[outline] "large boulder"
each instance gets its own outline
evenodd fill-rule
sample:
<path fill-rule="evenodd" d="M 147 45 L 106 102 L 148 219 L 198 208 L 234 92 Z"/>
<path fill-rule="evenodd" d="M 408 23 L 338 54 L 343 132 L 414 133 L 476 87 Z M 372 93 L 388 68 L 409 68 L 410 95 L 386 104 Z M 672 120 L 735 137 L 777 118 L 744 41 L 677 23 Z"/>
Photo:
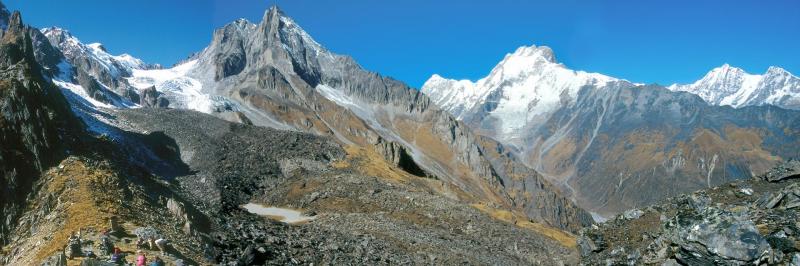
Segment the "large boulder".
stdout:
<path fill-rule="evenodd" d="M 774 168 L 765 174 L 762 178 L 770 182 L 777 182 L 786 179 L 791 178 L 800 177 L 800 161 L 796 160 L 790 160 L 785 162 Z"/>
<path fill-rule="evenodd" d="M 770 246 L 764 237 L 760 235 L 754 223 L 748 217 L 711 207 L 706 209 L 699 213 L 686 213 L 677 215 L 675 219 L 667 223 L 666 227 L 672 229 L 667 232 L 671 241 L 676 245 L 680 247 L 680 251 L 675 255 L 678 261 L 690 265 L 707 263 L 712 264 L 722 261 L 733 261 L 737 263 L 746 263 L 755 261 L 770 250 Z"/>

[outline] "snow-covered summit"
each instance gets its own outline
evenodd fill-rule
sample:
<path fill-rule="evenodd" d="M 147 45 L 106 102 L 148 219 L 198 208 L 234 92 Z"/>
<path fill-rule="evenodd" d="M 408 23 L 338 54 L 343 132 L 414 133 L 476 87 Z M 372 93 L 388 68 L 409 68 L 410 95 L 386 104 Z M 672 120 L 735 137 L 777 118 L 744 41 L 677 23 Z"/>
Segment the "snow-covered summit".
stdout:
<path fill-rule="evenodd" d="M 95 65 L 105 71 L 113 77 L 127 76 L 135 69 L 145 69 L 148 67 L 143 61 L 128 54 L 116 55 L 109 54 L 103 45 L 99 43 L 84 44 L 76 37 L 66 30 L 56 27 L 42 29 L 41 31 L 50 41 L 56 47 L 71 61 L 86 61 L 95 63 Z"/>
<path fill-rule="evenodd" d="M 790 109 L 800 109 L 800 79 L 780 67 L 769 67 L 765 73 L 760 75 L 748 73 L 742 69 L 725 64 L 713 69 L 702 78 L 694 83 L 682 85 L 674 84 L 668 88 L 673 91 L 684 91 L 696 94 L 711 104 L 731 106 L 737 108 L 748 106 L 773 105 Z"/>
<path fill-rule="evenodd" d="M 460 119 L 476 116 L 490 116 L 500 123 L 495 125 L 502 133 L 498 138 L 513 138 L 513 132 L 518 132 L 537 118 L 554 110 L 563 103 L 575 98 L 579 90 L 585 86 L 604 87 L 607 83 L 621 80 L 600 74 L 572 70 L 557 62 L 552 50 L 545 46 L 527 46 L 518 48 L 515 52 L 506 55 L 491 71 L 489 75 L 475 82 L 464 80 L 450 80 L 434 74 L 423 86 L 421 90 L 437 104 Z"/>

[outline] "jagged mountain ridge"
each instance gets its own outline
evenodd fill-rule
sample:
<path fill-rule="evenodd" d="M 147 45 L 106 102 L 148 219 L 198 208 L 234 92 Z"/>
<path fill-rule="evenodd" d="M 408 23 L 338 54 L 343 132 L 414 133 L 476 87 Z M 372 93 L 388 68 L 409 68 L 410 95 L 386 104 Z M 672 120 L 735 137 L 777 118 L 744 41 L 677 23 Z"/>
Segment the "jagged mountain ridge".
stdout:
<path fill-rule="evenodd" d="M 761 75 L 750 74 L 741 69 L 726 64 L 712 70 L 701 79 L 691 84 L 674 84 L 668 87 L 671 91 L 686 91 L 697 95 L 713 105 L 731 106 L 737 108 L 748 106 L 772 105 L 789 109 L 800 109 L 800 78 L 779 67 L 769 67 L 767 71 Z"/>
<path fill-rule="evenodd" d="M 31 33 L 34 39 L 34 43 L 37 47 L 37 58 L 57 85 L 63 89 L 83 98 L 93 106 L 117 108 L 133 108 L 141 106 L 167 106 L 169 101 L 153 88 L 136 88 L 127 81 L 136 70 L 161 69 L 161 65 L 153 64 L 146 64 L 141 60 L 128 54 L 116 55 L 109 54 L 104 46 L 99 43 L 84 44 L 67 30 L 56 27 L 41 29 Z M 49 41 L 49 46 L 43 43 Z"/>
<path fill-rule="evenodd" d="M 796 132 L 798 117 L 797 112 L 773 107 L 744 107 L 735 109 L 710 105 L 697 96 L 689 93 L 673 92 L 659 86 L 645 86 L 596 74 L 572 71 L 554 61 L 549 48 L 524 47 L 506 56 L 490 74 L 476 83 L 448 80 L 435 76 L 426 83 L 422 91 L 457 115 L 480 134 L 500 140 L 504 144 L 513 146 L 525 163 L 572 193 L 579 205 L 603 215 L 610 215 L 634 207 L 648 204 L 662 198 L 739 178 L 745 178 L 764 170 L 782 159 L 798 156 L 793 150 L 799 146 Z"/>
<path fill-rule="evenodd" d="M 578 88 L 584 85 L 593 85 L 602 87 L 603 83 L 622 80 L 601 74 L 570 70 L 557 62 L 551 48 L 544 46 L 524 46 L 505 56 L 487 76 L 477 81 L 448 79 L 437 74 L 433 74 L 420 89 L 431 97 L 435 103 L 463 120 L 480 112 L 481 106 L 497 116 L 496 120 L 504 120 L 502 112 L 494 109 L 503 109 L 504 104 L 510 110 L 527 108 L 530 114 L 521 114 L 528 119 L 545 110 L 547 105 L 557 101 L 563 91 L 574 97 Z M 725 64 L 711 70 L 702 79 L 690 84 L 673 84 L 667 87 L 674 91 L 684 91 L 696 94 L 712 105 L 729 106 L 736 108 L 750 106 L 773 105 L 788 109 L 797 109 L 800 96 L 800 79 L 782 68 L 771 65 L 763 75 L 750 74 L 739 68 Z M 504 121 L 509 128 L 520 128 L 519 121 Z M 520 92 L 516 87 L 536 87 L 541 86 L 546 89 L 532 89 Z"/>

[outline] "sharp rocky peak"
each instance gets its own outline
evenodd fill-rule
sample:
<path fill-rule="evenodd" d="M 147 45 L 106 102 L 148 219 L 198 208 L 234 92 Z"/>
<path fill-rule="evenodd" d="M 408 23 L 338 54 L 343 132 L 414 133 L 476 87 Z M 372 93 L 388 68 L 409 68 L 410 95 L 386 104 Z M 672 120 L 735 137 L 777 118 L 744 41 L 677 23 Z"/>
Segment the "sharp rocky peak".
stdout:
<path fill-rule="evenodd" d="M 14 11 L 11 15 L 8 22 L 8 28 L 9 30 L 17 28 L 20 29 L 24 27 L 24 23 L 22 21 L 21 15 L 19 11 Z"/>
<path fill-rule="evenodd" d="M 270 19 L 267 19 L 273 17 L 278 16 L 286 16 L 284 12 L 276 5 L 274 5 L 265 11 L 263 21 L 267 21 Z"/>
<path fill-rule="evenodd" d="M 322 49 L 322 46 L 318 43 L 296 23 L 279 8 L 277 6 L 273 6 L 265 12 L 261 22 L 255 24 L 243 18 L 238 19 L 225 25 L 217 30 L 214 43 L 226 42 L 231 40 L 252 39 L 257 42 L 266 42 L 266 44 L 279 45 L 289 49 L 293 48 L 297 45 L 308 46 L 315 49 Z"/>
<path fill-rule="evenodd" d="M 0 65 L 5 66 L 9 66 L 25 60 L 29 58 L 29 62 L 33 61 L 33 51 L 27 30 L 22 21 L 21 15 L 17 10 L 11 14 L 5 31 L 2 32 L 0 42 L 0 46 L 4 46 L 4 49 L 0 49 Z"/>

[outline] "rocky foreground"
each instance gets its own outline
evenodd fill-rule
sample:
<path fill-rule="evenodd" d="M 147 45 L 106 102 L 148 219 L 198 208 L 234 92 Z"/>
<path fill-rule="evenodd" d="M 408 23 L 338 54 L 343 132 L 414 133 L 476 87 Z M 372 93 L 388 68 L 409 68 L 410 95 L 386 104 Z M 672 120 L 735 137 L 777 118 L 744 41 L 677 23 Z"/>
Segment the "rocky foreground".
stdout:
<path fill-rule="evenodd" d="M 798 217 L 800 202 L 800 161 L 789 161 L 754 179 L 740 181 L 672 198 L 661 204 L 641 209 L 630 210 L 605 223 L 593 226 L 582 231 L 578 241 L 581 256 L 581 264 L 590 265 L 651 265 L 655 264 L 666 265 L 800 265 L 800 221 Z"/>

